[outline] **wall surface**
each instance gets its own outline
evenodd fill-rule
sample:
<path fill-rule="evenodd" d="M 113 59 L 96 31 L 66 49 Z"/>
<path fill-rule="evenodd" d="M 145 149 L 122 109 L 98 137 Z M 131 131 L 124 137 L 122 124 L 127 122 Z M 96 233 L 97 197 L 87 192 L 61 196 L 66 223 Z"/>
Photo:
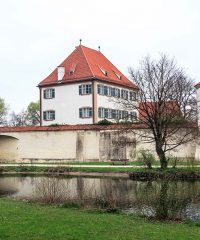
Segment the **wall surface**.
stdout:
<path fill-rule="evenodd" d="M 11 161 L 17 159 L 19 159 L 19 153 L 18 148 L 19 140 L 17 138 L 9 136 L 0 135 L 0 159 L 2 160 L 6 160 Z"/>
<path fill-rule="evenodd" d="M 153 143 L 148 143 L 138 138 L 138 134 L 145 131 L 140 129 L 133 132 L 128 130 L 81 130 L 59 131 L 30 131 L 8 132 L 0 132 L 0 160 L 3 161 L 60 161 L 58 160 L 67 161 L 73 160 L 76 161 L 109 161 L 110 159 L 123 158 L 123 159 L 127 158 L 131 161 L 136 160 L 138 151 L 141 149 L 147 149 L 155 153 L 155 147 Z M 174 151 L 171 152 L 174 156 L 183 157 L 195 156 L 196 152 L 198 152 L 198 145 L 193 141 L 181 146 Z"/>

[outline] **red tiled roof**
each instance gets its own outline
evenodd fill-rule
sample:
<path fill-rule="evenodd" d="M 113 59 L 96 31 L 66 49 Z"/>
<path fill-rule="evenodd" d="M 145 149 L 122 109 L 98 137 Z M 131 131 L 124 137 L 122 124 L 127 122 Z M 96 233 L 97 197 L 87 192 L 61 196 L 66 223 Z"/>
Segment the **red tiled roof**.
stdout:
<path fill-rule="evenodd" d="M 20 132 L 39 131 L 66 131 L 85 130 L 107 130 L 126 129 L 130 128 L 133 129 L 143 129 L 147 128 L 147 126 L 143 124 L 139 124 L 138 123 L 134 124 L 114 124 L 108 125 L 88 124 L 84 124 L 70 125 L 66 125 L 46 126 L 29 126 L 9 127 L 0 127 L 0 133 L 7 132 Z"/>
<path fill-rule="evenodd" d="M 172 116 L 181 116 L 181 114 L 182 114 L 179 106 L 177 102 L 175 101 L 169 101 L 164 103 L 165 104 L 162 108 L 162 115 L 165 116 L 172 114 Z M 145 103 L 140 103 L 139 108 L 139 119 L 142 120 L 148 117 L 147 113 L 153 113 L 155 108 L 156 104 L 155 102 L 143 102 Z"/>
<path fill-rule="evenodd" d="M 65 84 L 80 81 L 86 81 L 90 79 L 97 79 L 106 82 L 124 86 L 136 89 L 138 89 L 138 87 L 122 74 L 104 55 L 100 52 L 84 46 L 80 44 L 59 66 L 65 67 L 65 74 L 62 80 L 61 84 Z M 57 81 L 57 68 L 46 78 L 40 82 L 38 86 L 45 86 L 58 84 Z M 72 71 L 75 69 L 74 73 L 71 75 L 69 74 L 70 70 Z M 102 72 L 107 71 L 107 76 Z M 120 80 L 118 76 L 122 76 Z"/>
<path fill-rule="evenodd" d="M 146 124 L 136 123 L 134 124 L 122 124 L 102 125 L 88 124 L 68 125 L 48 126 L 31 126 L 11 127 L 0 127 L 0 135 L 1 133 L 10 132 L 23 132 L 42 131 L 66 131 L 85 130 L 93 130 L 97 131 L 106 130 L 111 130 L 136 129 L 148 129 L 148 127 Z M 188 123 L 183 125 L 182 126 L 182 127 L 187 128 L 198 128 L 198 127 L 197 123 Z"/>

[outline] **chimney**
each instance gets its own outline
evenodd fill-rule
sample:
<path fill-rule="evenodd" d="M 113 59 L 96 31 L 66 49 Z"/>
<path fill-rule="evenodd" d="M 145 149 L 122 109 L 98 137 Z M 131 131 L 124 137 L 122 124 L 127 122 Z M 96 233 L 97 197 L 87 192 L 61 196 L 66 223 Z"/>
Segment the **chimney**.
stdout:
<path fill-rule="evenodd" d="M 65 68 L 61 66 L 59 66 L 57 67 L 58 81 L 61 81 L 63 78 L 65 74 Z"/>

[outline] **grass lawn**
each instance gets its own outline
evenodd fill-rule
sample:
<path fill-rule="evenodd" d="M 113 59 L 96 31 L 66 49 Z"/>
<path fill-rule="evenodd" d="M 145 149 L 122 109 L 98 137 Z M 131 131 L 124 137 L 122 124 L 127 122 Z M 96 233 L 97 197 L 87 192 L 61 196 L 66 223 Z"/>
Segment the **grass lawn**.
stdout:
<path fill-rule="evenodd" d="M 49 206 L 40 205 L 35 203 L 28 203 L 5 199 L 0 199 L 0 239 L 3 240 L 11 239 L 16 240 L 39 240 L 52 239 L 75 240 L 84 239 L 88 240 L 92 239 L 97 240 L 99 239 L 104 240 L 110 239 L 121 240 L 125 239 L 136 240 L 194 240 L 200 240 L 200 224 L 188 223 L 190 224 L 182 223 L 151 222 L 141 218 L 131 215 L 102 213 L 95 211 L 90 211 Z"/>
<path fill-rule="evenodd" d="M 151 170 L 149 170 L 143 167 L 139 168 L 134 167 L 122 167 L 119 165 L 114 168 L 112 167 L 100 167 L 90 166 L 82 168 L 83 167 L 75 167 L 75 166 L 69 169 L 70 171 L 75 172 L 89 172 L 108 173 L 123 173 L 142 172 L 158 172 L 161 170 L 158 168 L 154 168 Z M 22 166 L 18 165 L 20 166 L 10 166 L 0 167 L 0 173 L 4 171 L 7 172 L 17 172 L 15 173 L 22 172 L 30 172 L 41 173 L 46 171 L 50 168 L 49 167 L 35 166 L 28 166 L 24 165 Z M 165 172 L 175 173 L 176 172 L 185 172 L 192 171 L 198 173 L 200 173 L 200 168 L 198 167 L 189 167 L 181 168 L 181 166 L 179 166 L 175 169 L 169 167 Z M 66 165 L 66 167 L 58 167 L 58 169 L 64 169 L 66 168 L 66 171 L 68 171 L 68 167 Z"/>
<path fill-rule="evenodd" d="M 101 162 L 103 161 L 96 162 L 92 161 L 88 162 L 78 161 L 71 161 L 67 162 L 57 161 L 58 162 L 54 161 L 56 162 L 43 162 L 45 163 L 32 162 L 33 165 L 34 164 L 44 164 L 49 165 L 47 164 L 53 165 L 51 164 L 60 165 L 97 165 L 95 166 L 101 165 L 112 166 L 112 163 L 110 162 Z M 191 167 L 200 166 L 200 161 L 197 161 L 197 160 L 191 163 L 191 162 L 181 160 L 183 161 L 177 161 L 177 166 L 186 166 Z M 145 166 L 143 165 L 145 164 L 140 161 L 131 161 L 127 163 L 127 165 L 132 166 Z M 21 165 L 27 165 L 32 164 L 30 163 L 26 163 L 8 162 L 2 162 L 2 164 L 4 163 L 9 164 L 13 164 L 13 163 Z M 158 161 L 156 161 L 152 164 L 155 166 L 160 166 L 160 162 Z M 172 165 L 170 162 L 169 165 Z M 119 164 L 120 166 L 120 163 Z"/>

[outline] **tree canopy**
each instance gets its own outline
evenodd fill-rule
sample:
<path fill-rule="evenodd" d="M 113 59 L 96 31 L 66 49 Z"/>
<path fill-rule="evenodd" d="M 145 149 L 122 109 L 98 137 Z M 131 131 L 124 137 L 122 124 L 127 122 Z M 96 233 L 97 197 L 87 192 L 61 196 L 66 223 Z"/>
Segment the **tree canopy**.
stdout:
<path fill-rule="evenodd" d="M 8 111 L 8 107 L 7 107 L 3 98 L 0 98 L 0 126 L 4 126 L 6 123 L 6 116 Z"/>

